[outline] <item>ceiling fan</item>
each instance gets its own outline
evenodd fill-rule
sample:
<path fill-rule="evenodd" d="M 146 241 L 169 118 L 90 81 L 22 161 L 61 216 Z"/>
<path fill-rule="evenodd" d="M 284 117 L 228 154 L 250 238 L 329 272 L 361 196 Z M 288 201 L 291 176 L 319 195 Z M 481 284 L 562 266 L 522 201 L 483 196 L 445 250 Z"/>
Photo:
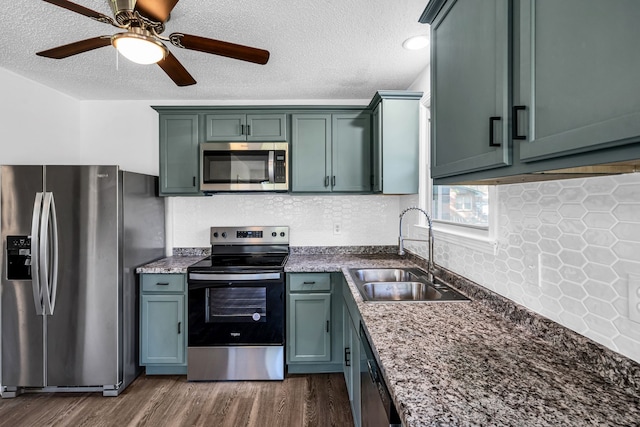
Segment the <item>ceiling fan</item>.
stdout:
<path fill-rule="evenodd" d="M 105 35 L 79 41 L 36 53 L 40 56 L 56 59 L 60 59 L 110 45 L 114 46 L 122 55 L 135 62 L 146 64 L 157 63 L 170 78 L 179 86 L 194 85 L 196 81 L 165 45 L 163 41 L 169 42 L 176 47 L 208 53 L 260 64 L 267 64 L 270 53 L 265 50 L 203 37 L 181 33 L 173 33 L 166 37 L 161 35 L 173 9 L 179 0 L 108 0 L 113 12 L 114 18 L 108 16 L 67 0 L 43 0 L 101 22 L 109 24 L 126 31 L 109 36 Z"/>

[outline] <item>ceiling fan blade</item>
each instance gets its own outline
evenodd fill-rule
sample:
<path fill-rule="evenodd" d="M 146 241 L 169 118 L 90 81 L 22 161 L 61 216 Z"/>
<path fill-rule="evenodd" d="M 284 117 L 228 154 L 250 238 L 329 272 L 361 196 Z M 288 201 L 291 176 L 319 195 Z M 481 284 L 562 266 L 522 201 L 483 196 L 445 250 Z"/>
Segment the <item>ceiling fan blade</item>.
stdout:
<path fill-rule="evenodd" d="M 61 59 L 81 53 L 111 45 L 111 36 L 100 36 L 72 43 L 36 53 L 36 55 L 56 59 Z"/>
<path fill-rule="evenodd" d="M 97 12 L 75 3 L 65 0 L 43 0 L 49 3 L 72 11 L 83 15 L 98 21 L 112 25 L 118 27 L 115 21 L 110 17 L 101 13 Z"/>
<path fill-rule="evenodd" d="M 177 33 L 170 34 L 170 40 L 172 44 L 178 47 L 213 54 L 219 55 L 259 64 L 266 64 L 269 59 L 270 53 L 266 50 L 246 46 L 187 34 Z"/>
<path fill-rule="evenodd" d="M 157 63 L 174 82 L 179 86 L 187 86 L 195 84 L 197 82 L 195 80 L 184 67 L 170 51 L 164 58 Z"/>
<path fill-rule="evenodd" d="M 137 0 L 135 7 L 135 10 L 144 16 L 158 22 L 166 22 L 168 19 L 171 12 L 179 0 Z"/>

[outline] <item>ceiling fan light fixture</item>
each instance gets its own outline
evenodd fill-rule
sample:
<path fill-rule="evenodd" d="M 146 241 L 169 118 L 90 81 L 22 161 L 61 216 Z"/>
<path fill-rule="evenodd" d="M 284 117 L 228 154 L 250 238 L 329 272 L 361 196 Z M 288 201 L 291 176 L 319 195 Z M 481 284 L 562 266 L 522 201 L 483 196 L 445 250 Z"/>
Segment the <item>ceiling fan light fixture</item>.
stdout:
<path fill-rule="evenodd" d="M 166 46 L 154 38 L 148 31 L 136 29 L 132 29 L 126 33 L 120 33 L 112 36 L 112 44 L 118 51 L 122 55 L 133 62 L 140 64 L 153 64 L 163 59 L 168 54 Z"/>

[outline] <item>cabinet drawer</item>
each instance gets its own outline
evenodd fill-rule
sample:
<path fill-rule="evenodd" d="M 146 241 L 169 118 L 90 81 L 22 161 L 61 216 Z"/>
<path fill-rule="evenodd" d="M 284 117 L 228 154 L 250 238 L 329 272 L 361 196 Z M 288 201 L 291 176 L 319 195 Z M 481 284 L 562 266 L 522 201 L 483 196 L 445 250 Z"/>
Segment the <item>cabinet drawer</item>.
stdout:
<path fill-rule="evenodd" d="M 141 281 L 142 292 L 184 292 L 185 286 L 185 275 L 181 274 L 142 274 Z"/>
<path fill-rule="evenodd" d="M 331 291 L 331 275 L 328 273 L 302 273 L 298 274 L 289 274 L 289 289 L 291 292 L 302 291 Z"/>

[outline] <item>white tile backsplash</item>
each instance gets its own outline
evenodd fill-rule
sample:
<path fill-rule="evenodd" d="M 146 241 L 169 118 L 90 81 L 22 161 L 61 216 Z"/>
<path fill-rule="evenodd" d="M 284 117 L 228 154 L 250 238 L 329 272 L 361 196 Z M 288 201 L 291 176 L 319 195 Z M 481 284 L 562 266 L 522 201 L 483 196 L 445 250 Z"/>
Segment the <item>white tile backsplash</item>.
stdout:
<path fill-rule="evenodd" d="M 629 274 L 640 274 L 640 174 L 624 175 L 498 186 L 498 249 L 496 255 L 476 252 L 471 248 L 435 240 L 435 262 L 582 334 L 640 363 L 640 324 L 629 320 L 628 287 Z"/>
<path fill-rule="evenodd" d="M 172 235 L 173 247 L 209 247 L 209 227 L 217 226 L 286 225 L 290 227 L 291 246 L 337 246 L 360 245 L 397 245 L 397 229 L 399 206 L 399 196 L 361 195 L 294 195 L 270 193 L 268 194 L 218 194 L 208 197 L 177 197 L 168 199 L 173 219 Z M 339 222 L 341 230 L 340 234 L 334 234 L 333 225 Z"/>

